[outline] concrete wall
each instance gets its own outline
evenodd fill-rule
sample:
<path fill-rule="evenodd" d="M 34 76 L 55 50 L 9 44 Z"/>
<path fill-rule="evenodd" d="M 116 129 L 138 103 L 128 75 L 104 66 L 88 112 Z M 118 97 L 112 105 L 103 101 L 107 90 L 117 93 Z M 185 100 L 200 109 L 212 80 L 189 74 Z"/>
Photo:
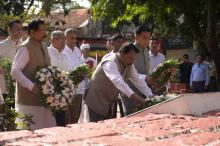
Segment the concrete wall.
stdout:
<path fill-rule="evenodd" d="M 188 54 L 190 59 L 190 61 L 195 62 L 196 58 L 197 51 L 193 49 L 178 49 L 174 50 L 166 50 L 166 57 L 167 59 L 172 58 L 173 58 L 177 59 L 182 58 L 183 54 Z"/>

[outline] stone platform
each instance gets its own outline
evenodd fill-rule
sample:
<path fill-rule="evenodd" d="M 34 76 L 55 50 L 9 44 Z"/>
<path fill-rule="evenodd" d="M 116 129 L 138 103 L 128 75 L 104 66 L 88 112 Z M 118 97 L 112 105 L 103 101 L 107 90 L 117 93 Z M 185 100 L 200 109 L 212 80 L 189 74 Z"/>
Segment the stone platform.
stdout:
<path fill-rule="evenodd" d="M 198 145 L 215 146 L 220 145 L 220 111 L 213 111 L 215 112 L 208 113 L 202 116 L 198 117 L 183 115 L 161 114 L 153 114 L 151 113 L 142 117 L 137 117 L 123 118 L 96 123 L 92 123 L 78 124 L 70 125 L 66 127 L 57 127 L 33 131 L 34 132 L 29 131 L 7 132 L 0 133 L 0 145 L 15 146 L 84 146 L 89 146 L 91 145 L 98 146 L 163 146 Z"/>
<path fill-rule="evenodd" d="M 68 125 L 67 127 L 57 127 L 44 129 L 33 131 L 22 131 L 4 132 L 0 133 L 0 145 L 15 146 L 187 146 L 191 145 L 195 146 L 199 146 L 203 145 L 208 146 L 220 146 L 220 92 L 215 93 L 193 94 L 185 94 L 170 100 L 164 102 L 134 114 L 128 117 L 109 120 L 96 123 L 89 123 Z"/>

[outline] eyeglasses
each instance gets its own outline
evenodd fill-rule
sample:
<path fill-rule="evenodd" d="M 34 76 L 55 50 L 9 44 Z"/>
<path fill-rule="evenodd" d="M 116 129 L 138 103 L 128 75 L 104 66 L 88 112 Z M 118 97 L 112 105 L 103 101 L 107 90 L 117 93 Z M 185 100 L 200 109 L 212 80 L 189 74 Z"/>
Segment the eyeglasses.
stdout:
<path fill-rule="evenodd" d="M 63 40 L 65 38 L 53 38 L 51 39 L 58 40 Z"/>

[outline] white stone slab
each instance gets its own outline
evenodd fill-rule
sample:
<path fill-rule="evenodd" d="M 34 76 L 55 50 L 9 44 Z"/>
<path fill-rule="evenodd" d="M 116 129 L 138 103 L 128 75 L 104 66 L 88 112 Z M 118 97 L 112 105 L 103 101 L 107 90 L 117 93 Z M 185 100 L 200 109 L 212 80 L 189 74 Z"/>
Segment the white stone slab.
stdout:
<path fill-rule="evenodd" d="M 220 110 L 220 92 L 215 92 L 211 93 L 210 92 L 206 93 L 195 93 L 183 94 L 176 97 L 163 102 L 148 108 L 128 116 L 129 117 L 143 116 L 149 113 L 171 114 L 198 115 L 202 115 L 202 114 L 207 112 L 216 110 Z"/>

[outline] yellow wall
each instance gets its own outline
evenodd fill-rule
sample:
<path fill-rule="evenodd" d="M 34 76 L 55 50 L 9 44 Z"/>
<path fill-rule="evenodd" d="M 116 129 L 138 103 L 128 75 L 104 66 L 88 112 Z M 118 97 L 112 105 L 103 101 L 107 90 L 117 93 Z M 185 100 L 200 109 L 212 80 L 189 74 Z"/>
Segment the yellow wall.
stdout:
<path fill-rule="evenodd" d="M 166 50 L 166 58 L 168 59 L 173 58 L 177 59 L 182 58 L 182 57 L 184 54 L 188 54 L 189 56 L 190 61 L 195 62 L 197 52 L 195 51 L 197 50 L 191 49 L 179 49 L 177 50 Z"/>

